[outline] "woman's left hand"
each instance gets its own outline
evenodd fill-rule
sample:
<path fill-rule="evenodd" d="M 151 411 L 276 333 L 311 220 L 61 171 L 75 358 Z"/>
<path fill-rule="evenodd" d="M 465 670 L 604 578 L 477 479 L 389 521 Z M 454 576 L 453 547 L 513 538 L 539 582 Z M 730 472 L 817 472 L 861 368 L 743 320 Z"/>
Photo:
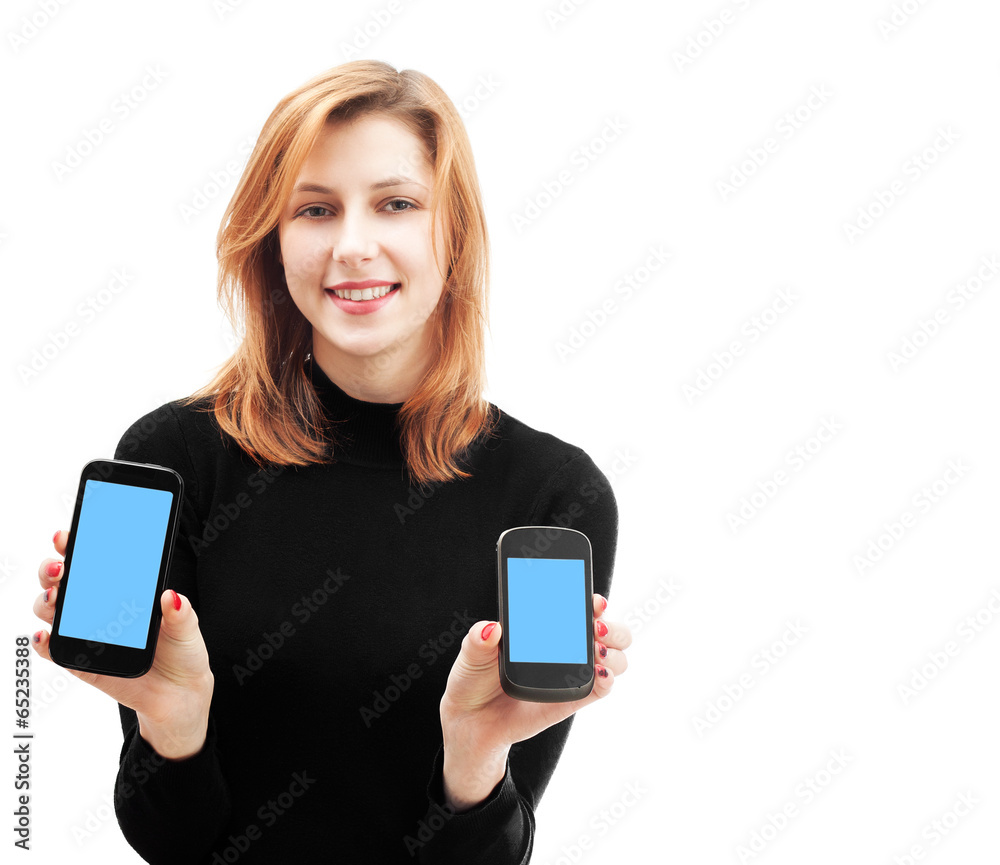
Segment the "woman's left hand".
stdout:
<path fill-rule="evenodd" d="M 460 652 L 451 670 L 440 707 L 444 742 L 444 783 L 446 800 L 457 811 L 466 810 L 486 798 L 503 777 L 511 744 L 530 738 L 610 693 L 617 675 L 621 675 L 629 665 L 624 651 L 632 642 L 631 630 L 623 623 L 603 620 L 608 602 L 600 595 L 594 594 L 595 680 L 591 694 L 579 701 L 552 703 L 534 703 L 511 698 L 501 689 L 498 659 L 501 627 L 499 623 L 482 621 L 473 626 L 463 640 Z"/>

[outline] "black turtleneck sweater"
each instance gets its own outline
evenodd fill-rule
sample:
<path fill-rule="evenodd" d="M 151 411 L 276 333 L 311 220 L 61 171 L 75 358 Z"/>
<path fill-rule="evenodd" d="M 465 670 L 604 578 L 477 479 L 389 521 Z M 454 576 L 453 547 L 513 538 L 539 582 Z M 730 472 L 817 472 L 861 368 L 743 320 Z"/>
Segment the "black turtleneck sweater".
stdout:
<path fill-rule="evenodd" d="M 124 738 L 114 798 L 119 823 L 128 841 L 147 862 L 201 865 L 295 862 L 394 863 L 528 863 L 532 847 L 535 809 L 564 747 L 572 718 L 512 747 L 505 776 L 482 803 L 456 815 L 444 808 L 439 703 L 463 637 L 476 621 L 498 619 L 495 548 L 500 532 L 519 525 L 564 525 L 585 532 L 593 544 L 594 590 L 608 597 L 616 545 L 617 507 L 607 479 L 582 450 L 500 412 L 493 436 L 474 445 L 465 464 L 473 476 L 419 491 L 406 478 L 395 422 L 400 405 L 361 402 L 345 394 L 314 364 L 311 380 L 343 444 L 332 464 L 262 470 L 216 426 L 213 415 L 172 401 L 136 421 L 120 439 L 115 458 L 170 466 L 184 477 L 185 497 L 168 585 L 189 597 L 198 615 L 216 682 L 204 750 L 184 761 L 165 761 L 139 736 L 135 712 L 120 705 Z"/>

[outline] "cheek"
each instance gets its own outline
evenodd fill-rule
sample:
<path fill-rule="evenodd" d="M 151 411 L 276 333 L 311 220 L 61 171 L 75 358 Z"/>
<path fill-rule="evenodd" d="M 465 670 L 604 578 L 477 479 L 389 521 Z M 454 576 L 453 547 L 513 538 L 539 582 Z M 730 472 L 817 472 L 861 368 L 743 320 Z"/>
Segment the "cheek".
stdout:
<path fill-rule="evenodd" d="M 282 237 L 282 257 L 286 280 L 290 287 L 295 283 L 306 281 L 315 281 L 322 278 L 331 253 L 329 246 L 325 241 L 307 232 L 290 232 Z"/>

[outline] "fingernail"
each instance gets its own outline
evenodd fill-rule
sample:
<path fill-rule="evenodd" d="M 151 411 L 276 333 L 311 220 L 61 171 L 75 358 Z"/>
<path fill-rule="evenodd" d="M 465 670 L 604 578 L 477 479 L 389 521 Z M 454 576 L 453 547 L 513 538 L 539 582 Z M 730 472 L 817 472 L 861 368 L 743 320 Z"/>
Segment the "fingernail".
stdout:
<path fill-rule="evenodd" d="M 606 611 L 608 604 L 608 603 L 607 599 L 602 596 L 602 611 Z"/>
<path fill-rule="evenodd" d="M 41 640 L 42 631 L 40 630 L 33 635 L 33 642 L 38 644 Z"/>
<path fill-rule="evenodd" d="M 597 665 L 597 672 L 600 677 L 607 678 L 608 672 L 606 668 L 600 665 Z"/>
<path fill-rule="evenodd" d="M 45 603 L 48 603 L 51 591 L 51 588 L 45 591 L 44 595 L 44 599 Z"/>
<path fill-rule="evenodd" d="M 489 623 L 482 631 L 481 635 L 483 642 L 488 641 L 489 638 L 497 623 Z"/>
<path fill-rule="evenodd" d="M 607 655 L 607 647 L 601 643 L 598 643 L 600 657 L 605 658 Z"/>
<path fill-rule="evenodd" d="M 173 605 L 176 611 L 180 611 L 182 604 L 181 600 L 179 596 L 175 591 L 171 589 L 171 593 L 173 597 Z"/>
<path fill-rule="evenodd" d="M 61 530 L 58 530 L 54 533 L 53 538 L 53 544 L 57 543 L 57 540 Z"/>
<path fill-rule="evenodd" d="M 605 623 L 599 620 L 595 621 L 595 629 L 599 637 L 605 637 L 608 633 L 608 629 Z"/>
<path fill-rule="evenodd" d="M 50 577 L 55 577 L 59 575 L 62 566 L 62 562 L 52 562 L 47 565 L 46 573 Z"/>

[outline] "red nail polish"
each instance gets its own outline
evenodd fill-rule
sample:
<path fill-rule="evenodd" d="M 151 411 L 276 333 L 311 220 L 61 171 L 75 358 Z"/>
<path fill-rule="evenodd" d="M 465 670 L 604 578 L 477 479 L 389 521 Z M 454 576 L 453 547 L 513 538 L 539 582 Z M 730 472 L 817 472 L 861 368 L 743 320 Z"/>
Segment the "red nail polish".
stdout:
<path fill-rule="evenodd" d="M 61 562 L 52 562 L 47 565 L 46 572 L 49 577 L 55 577 L 59 575 L 62 564 Z"/>
<path fill-rule="evenodd" d="M 44 599 L 45 603 L 48 603 L 51 591 L 51 588 L 45 591 L 44 595 Z"/>
<path fill-rule="evenodd" d="M 603 678 L 607 678 L 608 672 L 606 668 L 600 665 L 597 665 L 597 672 L 599 676 Z"/>
<path fill-rule="evenodd" d="M 600 657 L 605 658 L 607 655 L 607 647 L 601 643 L 598 643 L 599 649 L 599 653 Z"/>
<path fill-rule="evenodd" d="M 57 541 L 60 531 L 61 530 L 58 530 L 54 533 L 53 538 L 53 543 L 54 545 Z"/>
<path fill-rule="evenodd" d="M 603 605 L 602 607 L 602 611 L 606 611 L 608 604 L 608 603 L 607 599 L 602 597 L 602 601 Z"/>
<path fill-rule="evenodd" d="M 38 643 L 41 641 L 42 630 L 38 630 L 33 636 L 33 642 Z"/>
<path fill-rule="evenodd" d="M 175 591 L 171 589 L 171 592 L 173 596 L 173 603 L 175 610 L 180 611 L 182 604 L 181 600 L 179 596 Z"/>
<path fill-rule="evenodd" d="M 489 623 L 482 631 L 481 635 L 483 642 L 488 641 L 489 638 L 497 623 Z"/>
<path fill-rule="evenodd" d="M 599 620 L 595 621 L 595 629 L 599 637 L 605 637 L 608 633 L 608 629 L 605 623 Z"/>

